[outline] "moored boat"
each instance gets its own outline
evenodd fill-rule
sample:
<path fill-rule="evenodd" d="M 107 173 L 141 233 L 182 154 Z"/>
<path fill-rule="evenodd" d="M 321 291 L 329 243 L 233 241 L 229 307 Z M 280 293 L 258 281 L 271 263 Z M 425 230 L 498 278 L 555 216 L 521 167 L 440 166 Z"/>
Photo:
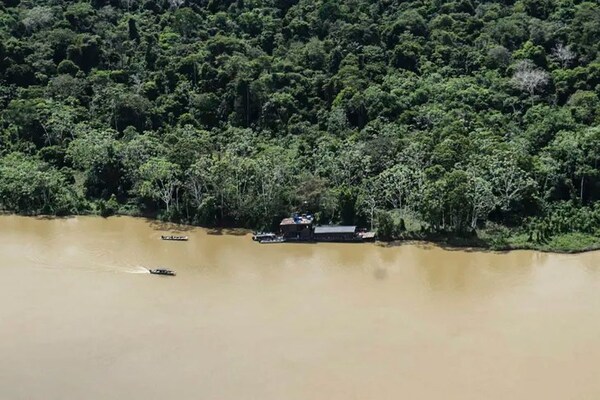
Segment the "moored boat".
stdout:
<path fill-rule="evenodd" d="M 273 233 L 269 232 L 254 232 L 252 238 L 255 241 L 261 242 L 267 240 L 272 240 L 277 238 L 277 235 Z"/>
<path fill-rule="evenodd" d="M 151 274 L 164 275 L 171 276 L 175 276 L 176 274 L 174 271 L 166 269 L 160 268 L 158 269 L 149 269 L 149 271 Z"/>
<path fill-rule="evenodd" d="M 282 243 L 286 241 L 283 237 L 278 237 L 277 236 L 270 238 L 266 238 L 259 240 L 259 243 L 264 244 L 278 243 Z"/>
<path fill-rule="evenodd" d="M 162 240 L 179 241 L 186 241 L 189 239 L 188 236 L 169 235 L 162 235 L 161 238 Z"/>
<path fill-rule="evenodd" d="M 281 243 L 285 242 L 294 243 L 339 242 L 354 243 L 372 241 L 376 241 L 376 234 L 358 226 L 334 225 L 315 225 L 315 219 L 312 214 L 301 214 L 295 213 L 289 218 L 285 218 L 280 222 L 278 233 L 266 232 L 253 232 L 252 239 L 260 243 Z"/>

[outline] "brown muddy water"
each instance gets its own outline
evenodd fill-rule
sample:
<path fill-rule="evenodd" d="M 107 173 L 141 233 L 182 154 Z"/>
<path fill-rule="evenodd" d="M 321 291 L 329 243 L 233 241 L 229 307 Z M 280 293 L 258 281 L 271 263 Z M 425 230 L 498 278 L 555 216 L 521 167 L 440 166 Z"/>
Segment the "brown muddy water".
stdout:
<path fill-rule="evenodd" d="M 156 222 L 123 217 L 105 219 L 86 217 L 53 220 L 4 216 L 0 218 L 0 400 L 126 399 L 395 399 L 600 399 L 600 253 L 557 255 L 520 251 L 503 254 L 444 250 L 436 247 L 408 245 L 388 249 L 372 244 L 256 244 L 249 237 L 192 229 L 189 242 L 162 242 L 159 235 L 172 231 Z M 150 276 L 144 267 L 164 266 L 177 270 L 177 277 Z"/>

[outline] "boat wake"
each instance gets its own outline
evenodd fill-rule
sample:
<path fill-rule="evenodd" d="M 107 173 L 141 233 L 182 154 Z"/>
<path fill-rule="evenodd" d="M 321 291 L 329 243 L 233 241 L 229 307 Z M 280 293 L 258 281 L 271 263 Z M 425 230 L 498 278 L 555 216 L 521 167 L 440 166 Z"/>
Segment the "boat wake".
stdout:
<path fill-rule="evenodd" d="M 63 245 L 60 240 L 53 238 L 49 242 L 42 245 L 27 245 L 22 252 L 23 256 L 27 263 L 38 268 L 60 271 L 61 270 L 83 270 L 101 272 L 116 273 L 149 274 L 149 270 L 140 265 L 139 261 L 127 260 L 128 257 L 122 257 L 121 255 L 102 247 L 96 247 L 90 244 L 80 243 L 77 245 Z"/>
<path fill-rule="evenodd" d="M 147 274 L 151 272 L 146 268 L 144 267 L 139 266 L 141 267 L 137 267 L 130 269 L 126 270 L 125 272 L 133 274 Z"/>
<path fill-rule="evenodd" d="M 108 264 L 98 264 L 98 266 L 107 271 L 119 273 L 142 274 L 149 273 L 148 269 L 139 265 L 131 264 L 120 265 L 116 264 Z"/>

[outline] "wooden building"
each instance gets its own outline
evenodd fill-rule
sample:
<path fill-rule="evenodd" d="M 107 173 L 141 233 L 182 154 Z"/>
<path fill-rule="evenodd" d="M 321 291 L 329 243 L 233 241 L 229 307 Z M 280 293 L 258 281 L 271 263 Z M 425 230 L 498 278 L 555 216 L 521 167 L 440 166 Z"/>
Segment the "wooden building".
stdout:
<path fill-rule="evenodd" d="M 292 217 L 283 219 L 280 223 L 276 242 L 358 242 L 374 240 L 374 234 L 365 230 L 360 230 L 355 226 L 335 226 L 331 225 L 325 226 L 315 226 L 313 216 L 309 214 L 293 214 Z M 265 234 L 256 234 L 254 239 L 263 242 L 262 237 Z M 267 240 L 265 242 L 273 243 L 274 241 Z"/>
<path fill-rule="evenodd" d="M 309 215 L 295 215 L 290 218 L 283 219 L 280 224 L 280 232 L 283 238 L 287 241 L 308 241 L 312 240 L 312 232 L 313 218 Z"/>
<path fill-rule="evenodd" d="M 347 242 L 360 241 L 363 239 L 357 235 L 357 226 L 318 226 L 314 228 L 313 237 L 315 241 L 342 242 Z"/>

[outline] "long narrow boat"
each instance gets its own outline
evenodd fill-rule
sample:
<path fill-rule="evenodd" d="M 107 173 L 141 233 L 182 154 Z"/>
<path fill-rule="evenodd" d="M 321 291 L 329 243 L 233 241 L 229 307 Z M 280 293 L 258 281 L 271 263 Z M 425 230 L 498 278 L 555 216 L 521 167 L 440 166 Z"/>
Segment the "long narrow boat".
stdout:
<path fill-rule="evenodd" d="M 265 240 L 269 240 L 277 238 L 277 235 L 273 233 L 269 232 L 255 232 L 254 234 L 253 232 L 252 240 L 256 241 L 261 242 Z"/>
<path fill-rule="evenodd" d="M 273 238 L 267 238 L 259 240 L 259 243 L 263 244 L 280 243 L 284 243 L 286 240 L 282 237 L 275 237 Z"/>
<path fill-rule="evenodd" d="M 162 235 L 161 238 L 162 240 L 179 241 L 186 241 L 189 239 L 188 236 L 167 235 Z"/>
<path fill-rule="evenodd" d="M 176 274 L 174 271 L 166 269 L 162 269 L 160 268 L 158 269 L 149 269 L 149 271 L 151 274 L 164 275 L 171 276 L 175 276 Z"/>

